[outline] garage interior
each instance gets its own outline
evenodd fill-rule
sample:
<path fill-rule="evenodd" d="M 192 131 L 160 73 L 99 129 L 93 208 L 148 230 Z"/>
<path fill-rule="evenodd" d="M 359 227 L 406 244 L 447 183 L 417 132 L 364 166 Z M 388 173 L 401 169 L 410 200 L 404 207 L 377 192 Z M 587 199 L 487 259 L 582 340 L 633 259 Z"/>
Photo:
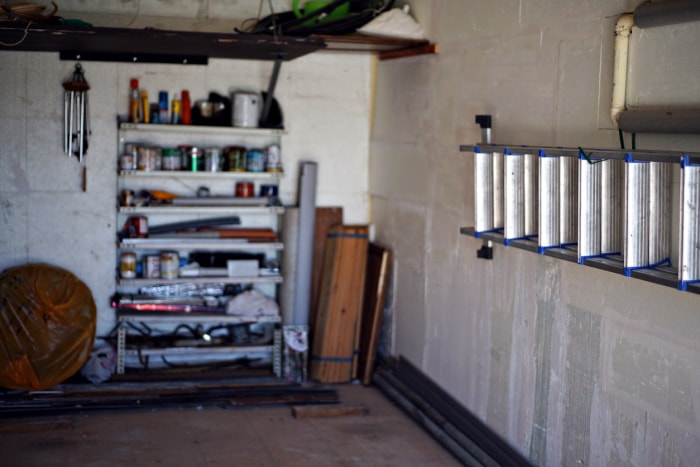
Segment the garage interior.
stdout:
<path fill-rule="evenodd" d="M 371 465 L 694 465 L 700 452 L 700 345 L 698 219 L 696 212 L 700 93 L 700 62 L 694 58 L 700 43 L 700 11 L 693 0 L 539 1 L 413 0 L 405 3 L 428 39 L 408 52 L 398 43 L 358 47 L 351 39 L 305 37 L 294 45 L 315 49 L 283 60 L 223 56 L 189 53 L 190 40 L 154 38 L 159 30 L 228 35 L 250 18 L 292 9 L 294 1 L 130 0 L 125 2 L 61 0 L 56 14 L 106 28 L 133 29 L 133 37 L 115 39 L 149 51 L 175 47 L 180 63 L 119 58 L 69 55 L 56 46 L 67 37 L 42 38 L 31 50 L 40 32 L 0 21 L 0 136 L 0 270 L 41 262 L 68 270 L 88 286 L 95 304 L 94 335 L 109 336 L 118 324 L 113 303 L 120 252 L 115 236 L 124 221 L 117 209 L 121 187 L 117 172 L 121 129 L 115 119 L 129 113 L 130 81 L 136 78 L 155 103 L 159 90 L 188 91 L 194 100 L 239 89 L 273 92 L 282 110 L 285 131 L 278 135 L 284 173 L 278 179 L 279 201 L 290 212 L 303 201 L 302 173 L 309 164 L 315 169 L 314 208 L 341 209 L 343 226 L 366 226 L 368 242 L 391 251 L 376 352 L 378 364 L 367 384 L 343 382 L 324 386 L 342 407 L 369 407 L 369 413 L 326 417 L 294 417 L 288 404 L 251 404 L 242 410 L 218 410 L 196 396 L 169 407 L 22 416 L 2 425 L 0 444 L 15 466 L 69 462 L 134 464 Z M 82 161 L 64 154 L 64 86 L 79 62 L 88 80 L 90 140 Z M 551 157 L 574 170 L 570 186 L 560 179 L 548 186 L 558 207 L 545 204 L 545 165 Z M 646 165 L 667 167 L 661 180 L 634 170 Z M 547 214 L 556 214 L 553 243 L 544 243 Z M 257 388 L 280 380 L 251 370 Z M 134 382 L 129 371 L 98 387 Z M 298 278 L 283 262 L 284 286 Z M 5 390 L 2 405 L 8 408 L 19 394 Z M 645 254 L 641 260 L 629 251 L 637 244 Z M 660 262 L 652 256 L 650 243 L 660 247 Z M 533 160 L 539 168 L 539 178 L 528 169 Z M 620 184 L 606 186 L 606 172 Z M 284 305 L 281 313 L 286 321 L 292 307 Z"/>

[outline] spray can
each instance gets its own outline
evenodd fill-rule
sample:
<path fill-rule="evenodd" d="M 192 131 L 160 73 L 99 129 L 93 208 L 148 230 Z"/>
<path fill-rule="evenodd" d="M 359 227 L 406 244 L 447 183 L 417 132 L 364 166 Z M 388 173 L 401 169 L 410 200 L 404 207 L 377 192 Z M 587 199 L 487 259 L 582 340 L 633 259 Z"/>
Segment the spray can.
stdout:
<path fill-rule="evenodd" d="M 144 123 L 148 124 L 150 121 L 149 103 L 147 90 L 142 90 L 140 94 L 141 98 L 140 102 L 142 119 Z"/>
<path fill-rule="evenodd" d="M 183 90 L 181 98 L 181 108 L 182 106 L 181 113 L 182 111 L 181 119 L 181 123 L 185 125 L 191 124 L 191 102 L 189 92 L 188 90 Z"/>
<path fill-rule="evenodd" d="M 177 94 L 175 94 L 172 101 L 171 112 L 171 124 L 181 124 L 181 102 Z"/>
<path fill-rule="evenodd" d="M 128 121 L 134 123 L 139 123 L 141 119 L 140 118 L 140 97 L 138 87 L 138 79 L 131 79 L 130 82 L 129 107 L 129 112 Z"/>
<path fill-rule="evenodd" d="M 168 95 L 167 91 L 159 91 L 159 123 L 168 123 L 169 119 L 168 118 Z"/>

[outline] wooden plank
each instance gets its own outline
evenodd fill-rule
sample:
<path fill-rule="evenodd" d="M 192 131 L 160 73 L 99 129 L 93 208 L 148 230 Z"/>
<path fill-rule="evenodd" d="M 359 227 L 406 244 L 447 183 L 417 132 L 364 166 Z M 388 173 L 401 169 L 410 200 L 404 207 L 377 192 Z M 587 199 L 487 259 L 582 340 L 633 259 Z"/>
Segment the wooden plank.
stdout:
<path fill-rule="evenodd" d="M 363 307 L 361 322 L 359 364 L 359 377 L 364 385 L 369 385 L 371 381 L 371 376 L 374 369 L 378 347 L 384 306 L 388 288 L 389 270 L 391 258 L 391 251 L 371 242 L 368 249 L 367 269 Z"/>
<path fill-rule="evenodd" d="M 363 404 L 345 404 L 343 405 L 324 405 L 292 406 L 292 413 L 295 418 L 312 418 L 331 417 L 353 415 L 369 415 L 369 408 Z"/>
<path fill-rule="evenodd" d="M 311 303 L 309 318 L 309 330 L 314 329 L 319 303 L 319 297 L 324 258 L 324 252 L 327 240 L 328 231 L 333 227 L 337 225 L 341 225 L 343 221 L 343 207 L 317 207 L 315 213 L 314 244 L 312 266 Z"/>
<path fill-rule="evenodd" d="M 6 420 L 0 423 L 0 433 L 22 433 L 35 432 L 52 431 L 62 429 L 73 429 L 72 419 L 56 419 L 54 420 L 35 420 L 31 421 L 15 420 Z"/>
<path fill-rule="evenodd" d="M 427 54 L 435 54 L 439 53 L 439 48 L 438 44 L 429 44 L 424 46 L 412 47 L 396 50 L 385 51 L 379 53 L 380 60 L 384 60 L 408 57 L 413 56 Z"/>
<path fill-rule="evenodd" d="M 333 227 L 329 232 L 324 258 L 324 266 L 319 303 L 319 312 L 316 320 L 311 352 L 310 378 L 321 382 L 330 383 L 348 382 L 354 377 L 357 366 L 357 351 L 359 343 L 359 330 L 367 260 L 368 226 L 343 226 Z"/>

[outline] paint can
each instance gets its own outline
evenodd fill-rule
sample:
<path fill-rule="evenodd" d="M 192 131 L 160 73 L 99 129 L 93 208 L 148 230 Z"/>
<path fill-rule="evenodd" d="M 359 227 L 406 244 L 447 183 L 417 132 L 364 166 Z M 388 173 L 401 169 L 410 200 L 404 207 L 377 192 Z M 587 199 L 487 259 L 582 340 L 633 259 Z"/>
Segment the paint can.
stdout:
<path fill-rule="evenodd" d="M 160 277 L 164 279 L 172 279 L 178 277 L 179 267 L 179 257 L 177 252 L 173 251 L 164 251 L 160 253 Z"/>
<path fill-rule="evenodd" d="M 265 164 L 264 162 L 266 172 L 282 172 L 281 148 L 278 144 L 274 144 L 269 146 L 265 149 L 265 158 L 264 156 Z"/>
<path fill-rule="evenodd" d="M 143 278 L 160 278 L 160 255 L 148 255 L 143 257 Z"/>
<path fill-rule="evenodd" d="M 243 182 L 237 182 L 235 192 L 236 197 L 254 197 L 254 182 L 241 181 Z"/>
<path fill-rule="evenodd" d="M 162 170 L 172 171 L 176 171 L 181 169 L 181 164 L 182 158 L 181 153 L 179 148 L 162 148 Z"/>
<path fill-rule="evenodd" d="M 257 92 L 241 91 L 232 92 L 232 105 L 233 109 L 232 122 L 234 127 L 257 127 L 259 122 L 260 114 L 262 109 L 260 96 Z"/>
<path fill-rule="evenodd" d="M 120 276 L 125 279 L 136 278 L 136 253 L 127 252 L 120 255 Z"/>
<path fill-rule="evenodd" d="M 138 158 L 131 154 L 122 154 L 119 159 L 119 166 L 120 170 L 124 170 L 128 171 L 132 170 L 136 170 L 137 166 L 136 162 Z"/>
<path fill-rule="evenodd" d="M 161 159 L 160 148 L 155 146 L 145 146 L 139 148 L 138 155 L 138 169 L 144 171 L 153 171 L 161 169 Z"/>
<path fill-rule="evenodd" d="M 223 154 L 224 160 L 224 170 L 232 172 L 242 172 L 246 171 L 246 151 L 245 147 L 239 146 L 229 146 L 224 148 Z"/>
<path fill-rule="evenodd" d="M 252 172 L 263 172 L 265 168 L 264 155 L 263 151 L 259 149 L 249 149 L 246 153 L 246 167 L 247 171 Z"/>
<path fill-rule="evenodd" d="M 218 172 L 222 170 L 222 152 L 220 148 L 206 148 L 205 151 L 205 171 L 210 172 Z"/>

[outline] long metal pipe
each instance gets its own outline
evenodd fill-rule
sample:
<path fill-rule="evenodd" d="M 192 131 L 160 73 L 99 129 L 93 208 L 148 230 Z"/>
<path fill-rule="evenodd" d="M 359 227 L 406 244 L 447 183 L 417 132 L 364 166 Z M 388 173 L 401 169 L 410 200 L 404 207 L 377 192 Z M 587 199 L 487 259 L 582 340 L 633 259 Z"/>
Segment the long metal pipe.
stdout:
<path fill-rule="evenodd" d="M 668 0 L 664 1 L 648 1 L 638 6 L 634 11 L 634 21 L 636 26 L 640 28 L 647 28 L 696 21 L 700 21 L 700 3 L 696 0 Z"/>
<path fill-rule="evenodd" d="M 471 443 L 452 426 L 434 412 L 429 410 L 430 415 L 426 412 L 427 406 L 422 403 L 420 407 L 406 397 L 396 388 L 397 382 L 395 378 L 391 378 L 389 374 L 380 370 L 373 374 L 373 382 L 378 386 L 396 403 L 427 431 L 464 465 L 473 466 L 494 465 L 487 455 L 483 453 L 479 447 Z M 471 453 L 469 449 L 474 449 L 475 455 Z"/>
<path fill-rule="evenodd" d="M 617 122 L 620 129 L 627 132 L 634 133 L 653 133 L 676 134 L 700 134 L 700 109 L 682 108 L 672 108 L 631 108 L 619 113 Z"/>

